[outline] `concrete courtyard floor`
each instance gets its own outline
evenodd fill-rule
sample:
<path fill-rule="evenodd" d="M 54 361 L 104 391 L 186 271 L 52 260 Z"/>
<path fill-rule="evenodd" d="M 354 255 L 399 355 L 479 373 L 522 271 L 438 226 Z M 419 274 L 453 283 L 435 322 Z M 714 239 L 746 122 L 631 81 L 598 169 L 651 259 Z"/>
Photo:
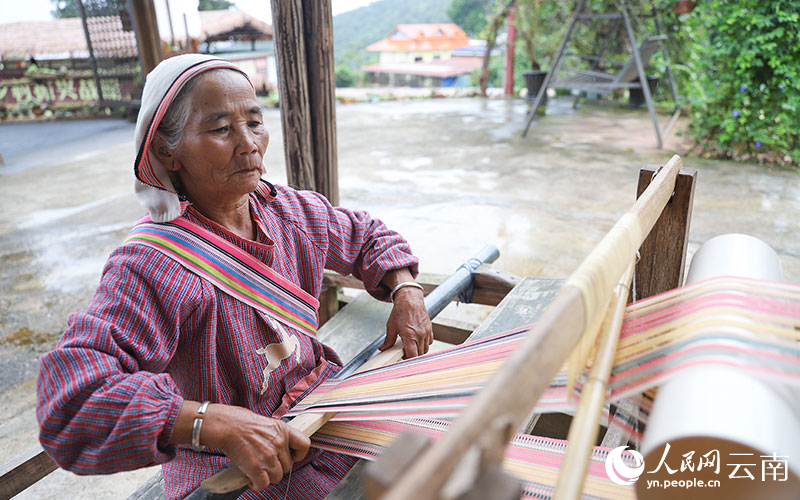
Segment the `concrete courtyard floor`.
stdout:
<path fill-rule="evenodd" d="M 663 162 L 687 147 L 680 136 L 669 137 L 663 149 L 657 149 L 647 112 L 591 107 L 573 112 L 567 102 L 551 102 L 548 116 L 536 120 L 527 138 L 520 138 L 528 105 L 520 99 L 416 99 L 412 100 L 344 105 L 337 107 L 340 195 L 342 206 L 366 209 L 406 236 L 426 272 L 449 273 L 488 242 L 500 248 L 499 267 L 522 276 L 566 277 L 633 202 L 639 167 Z M 37 356 L 56 345 L 70 311 L 82 310 L 96 287 L 104 260 L 142 214 L 132 191 L 133 125 L 115 120 L 110 132 L 83 135 L 65 144 L 48 147 L 47 135 L 70 129 L 69 121 L 32 130 L 44 146 L 12 155 L 5 153 L 6 166 L 0 166 L 0 443 L 6 461 L 36 444 L 35 383 Z M 684 166 L 698 170 L 689 252 L 714 235 L 737 232 L 753 235 L 770 244 L 780 256 L 788 282 L 800 282 L 800 174 L 747 163 L 684 158 Z M 60 470 L 24 493 L 19 498 L 121 498 L 130 493 L 154 471 L 146 470 L 105 477 L 81 478 Z M 264 116 L 271 134 L 266 177 L 273 182 L 285 183 L 279 111 L 269 109 Z M 13 142 L 14 126 L 0 124 L 0 135 Z"/>

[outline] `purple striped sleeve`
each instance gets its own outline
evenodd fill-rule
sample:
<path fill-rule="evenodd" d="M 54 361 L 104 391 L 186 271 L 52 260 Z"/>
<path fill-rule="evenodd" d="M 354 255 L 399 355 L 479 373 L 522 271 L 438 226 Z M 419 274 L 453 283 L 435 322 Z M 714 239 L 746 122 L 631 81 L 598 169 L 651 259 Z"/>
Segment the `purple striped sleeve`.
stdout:
<path fill-rule="evenodd" d="M 164 372 L 177 346 L 181 319 L 193 304 L 192 298 L 199 293 L 199 281 L 186 273 L 175 272 L 177 264 L 144 247 L 128 247 L 117 248 L 106 265 L 100 285 L 86 312 L 71 314 L 68 328 L 56 349 L 42 356 L 37 384 L 37 415 L 40 425 L 40 442 L 51 457 L 63 468 L 79 474 L 111 473 L 165 462 L 171 459 L 175 451 L 168 442 L 183 399 L 171 376 Z M 164 279 L 154 283 L 136 269 L 149 268 Z"/>
<path fill-rule="evenodd" d="M 415 277 L 418 273 L 418 258 L 414 256 L 408 243 L 400 234 L 387 228 L 381 220 L 372 217 L 367 212 L 332 206 L 323 196 L 317 193 L 305 191 L 296 193 L 304 198 L 306 220 L 304 226 L 316 231 L 309 235 L 316 244 L 322 247 L 325 253 L 325 268 L 336 271 L 344 275 L 351 274 L 363 282 L 367 291 L 373 296 L 381 300 L 387 300 L 390 290 L 380 283 L 387 271 L 408 267 Z"/>

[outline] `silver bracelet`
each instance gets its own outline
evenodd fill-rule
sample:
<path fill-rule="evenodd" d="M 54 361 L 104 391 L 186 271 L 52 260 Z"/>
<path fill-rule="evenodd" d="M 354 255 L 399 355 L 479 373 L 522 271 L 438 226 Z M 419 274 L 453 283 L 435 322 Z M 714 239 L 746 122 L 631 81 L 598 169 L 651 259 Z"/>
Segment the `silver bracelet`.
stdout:
<path fill-rule="evenodd" d="M 414 287 L 419 289 L 425 292 L 423 286 L 416 282 L 409 281 L 407 282 L 402 282 L 395 286 L 391 291 L 389 295 L 390 301 L 394 303 L 394 297 L 397 291 L 405 287 Z"/>
<path fill-rule="evenodd" d="M 198 417 L 194 419 L 192 428 L 191 445 L 194 451 L 199 452 L 205 451 L 206 447 L 200 444 L 200 434 L 202 429 L 203 421 L 203 417 Z M 200 406 L 197 411 L 197 415 L 204 415 L 210 403 L 209 401 L 204 401 Z"/>

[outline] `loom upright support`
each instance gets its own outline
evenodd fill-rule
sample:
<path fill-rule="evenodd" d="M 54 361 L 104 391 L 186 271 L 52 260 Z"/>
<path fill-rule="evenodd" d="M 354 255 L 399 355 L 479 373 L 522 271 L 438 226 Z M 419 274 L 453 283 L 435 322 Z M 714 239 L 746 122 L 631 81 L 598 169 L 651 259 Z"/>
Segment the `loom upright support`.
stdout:
<path fill-rule="evenodd" d="M 640 247 L 640 257 L 636 265 L 635 282 L 636 297 L 631 300 L 639 300 L 682 286 L 686 264 L 686 259 L 697 173 L 696 169 L 682 168 L 679 172 L 672 197 L 663 210 L 653 230 Z M 651 182 L 659 168 L 657 165 L 647 165 L 640 170 L 636 196 L 641 196 Z"/>

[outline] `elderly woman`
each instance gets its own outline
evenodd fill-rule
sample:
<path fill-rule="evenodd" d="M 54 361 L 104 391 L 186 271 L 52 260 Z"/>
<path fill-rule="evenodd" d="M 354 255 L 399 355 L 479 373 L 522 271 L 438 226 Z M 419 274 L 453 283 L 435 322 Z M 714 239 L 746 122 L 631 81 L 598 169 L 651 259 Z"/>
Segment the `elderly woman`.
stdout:
<path fill-rule="evenodd" d="M 250 80 L 233 64 L 209 56 L 187 55 L 165 60 L 148 75 L 137 125 L 136 194 L 149 213 L 107 260 L 98 289 L 86 312 L 70 315 L 68 328 L 55 350 L 41 357 L 37 409 L 41 444 L 61 467 L 79 474 L 104 474 L 162 463 L 168 498 L 182 497 L 231 459 L 251 479 L 247 498 L 321 498 L 344 476 L 354 461 L 350 457 L 309 449 L 309 439 L 277 418 L 342 365 L 335 352 L 315 339 L 316 309 L 324 268 L 359 277 L 373 297 L 394 302 L 384 349 L 401 338 L 407 358 L 425 353 L 433 338 L 421 291 L 412 280 L 418 263 L 404 240 L 367 213 L 332 207 L 323 196 L 263 182 L 262 162 L 269 138 Z"/>

